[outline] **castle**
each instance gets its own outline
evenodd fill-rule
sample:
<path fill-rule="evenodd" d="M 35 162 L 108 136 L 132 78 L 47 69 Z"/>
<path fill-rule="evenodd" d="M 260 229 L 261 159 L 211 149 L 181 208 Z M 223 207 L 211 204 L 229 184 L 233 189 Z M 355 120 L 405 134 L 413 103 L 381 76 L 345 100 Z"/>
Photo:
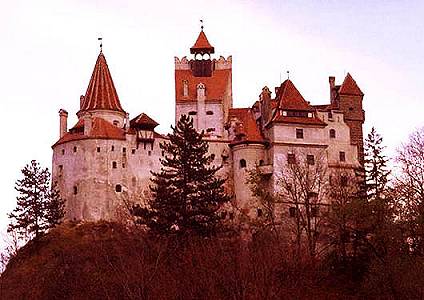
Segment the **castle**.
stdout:
<path fill-rule="evenodd" d="M 209 152 L 214 155 L 214 164 L 222 165 L 221 175 L 227 177 L 227 189 L 233 196 L 233 201 L 246 214 L 253 217 L 259 215 L 261 210 L 254 198 L 246 181 L 249 169 L 258 168 L 267 179 L 269 190 L 278 190 L 278 179 L 285 165 L 294 161 L 299 153 L 304 154 L 309 165 L 313 165 L 318 156 L 329 169 L 354 170 L 363 165 L 363 138 L 362 127 L 365 116 L 362 107 L 363 93 L 348 72 L 341 85 L 335 85 L 335 77 L 329 77 L 329 104 L 312 105 L 304 98 L 289 78 L 275 88 L 274 97 L 268 87 L 263 88 L 257 101 L 249 108 L 233 108 L 232 89 L 232 57 L 211 58 L 215 51 L 202 29 L 196 41 L 190 49 L 193 59 L 175 57 L 175 116 L 176 122 L 183 113 L 192 116 L 196 130 L 205 131 L 205 139 L 209 144 Z M 100 51 L 85 95 L 80 97 L 80 109 L 77 113 L 78 123 L 68 130 L 67 123 L 68 114 L 64 109 L 59 110 L 60 124 L 60 139 L 52 146 L 53 152 L 52 176 L 67 204 L 66 218 L 81 220 L 112 220 L 117 218 L 117 212 L 126 200 L 136 200 L 148 195 L 151 174 L 151 170 L 158 171 L 161 165 L 159 160 L 164 154 L 158 145 L 167 141 L 167 137 L 154 131 L 158 123 L 143 112 L 130 120 L 128 113 L 122 107 L 103 53 Z"/>

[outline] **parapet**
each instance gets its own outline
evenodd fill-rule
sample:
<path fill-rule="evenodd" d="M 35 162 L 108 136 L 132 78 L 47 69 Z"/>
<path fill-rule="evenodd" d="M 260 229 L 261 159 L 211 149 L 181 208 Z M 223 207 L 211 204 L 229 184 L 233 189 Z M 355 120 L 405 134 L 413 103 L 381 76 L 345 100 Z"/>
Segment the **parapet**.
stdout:
<path fill-rule="evenodd" d="M 232 56 L 227 56 L 229 57 L 225 58 L 222 56 L 220 56 L 219 59 L 214 59 L 212 60 L 214 64 L 214 69 L 217 70 L 231 69 L 232 67 Z M 189 70 L 191 69 L 190 62 L 193 60 L 190 60 L 185 56 L 181 58 L 175 57 L 174 56 L 175 70 Z"/>

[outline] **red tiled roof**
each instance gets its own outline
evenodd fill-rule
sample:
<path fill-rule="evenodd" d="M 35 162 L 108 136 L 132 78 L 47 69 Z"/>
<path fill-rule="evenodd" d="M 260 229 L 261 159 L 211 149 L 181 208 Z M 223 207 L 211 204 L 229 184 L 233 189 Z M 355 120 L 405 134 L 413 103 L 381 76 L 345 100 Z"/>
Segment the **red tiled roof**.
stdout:
<path fill-rule="evenodd" d="M 235 118 L 241 122 L 236 128 L 236 139 L 231 143 L 233 144 L 243 142 L 255 142 L 264 143 L 265 141 L 259 129 L 252 113 L 249 108 L 231 108 L 229 111 L 229 119 Z"/>
<path fill-rule="evenodd" d="M 176 101 L 197 101 L 197 85 L 200 83 L 204 83 L 206 90 L 206 101 L 222 101 L 229 87 L 229 81 L 231 78 L 231 70 L 225 69 L 221 70 L 214 70 L 211 77 L 194 77 L 191 70 L 175 70 L 175 77 Z M 188 81 L 188 96 L 186 97 L 183 96 L 183 81 Z"/>
<path fill-rule="evenodd" d="M 114 139 L 125 140 L 125 131 L 122 129 L 115 126 L 102 118 L 94 117 L 92 120 L 92 129 L 89 136 L 84 135 L 84 120 L 81 118 L 74 127 L 70 129 L 68 133 L 67 133 L 54 144 L 53 147 L 57 145 L 72 141 L 87 139 Z"/>
<path fill-rule="evenodd" d="M 214 47 L 210 45 L 210 44 L 203 30 L 199 33 L 199 35 L 194 45 L 190 48 L 190 52 L 191 54 L 202 53 L 214 53 Z"/>
<path fill-rule="evenodd" d="M 98 109 L 107 110 L 112 110 L 117 111 L 124 112 L 121 106 L 113 81 L 105 58 L 102 52 L 101 52 L 98 57 L 85 95 L 81 106 L 80 111 L 94 110 Z"/>
<path fill-rule="evenodd" d="M 145 113 L 141 113 L 141 114 L 134 118 L 130 121 L 130 127 L 137 127 L 144 126 L 152 128 L 152 129 L 159 125 L 158 123 L 151 118 L 146 114 Z"/>
<path fill-rule="evenodd" d="M 312 117 L 301 117 L 287 116 L 283 116 L 280 111 L 277 111 L 273 119 L 273 122 L 278 123 L 293 124 L 314 125 L 322 126 L 326 126 L 327 124 L 316 116 L 314 112 Z"/>
<path fill-rule="evenodd" d="M 314 109 L 306 101 L 294 85 L 291 80 L 287 79 L 281 85 L 276 96 L 276 100 L 279 102 L 279 108 L 290 110 L 305 110 L 309 111 Z"/>
<path fill-rule="evenodd" d="M 364 95 L 363 93 L 358 86 L 356 82 L 348 72 L 339 90 L 339 94 L 355 95 L 359 95 L 363 96 Z"/>

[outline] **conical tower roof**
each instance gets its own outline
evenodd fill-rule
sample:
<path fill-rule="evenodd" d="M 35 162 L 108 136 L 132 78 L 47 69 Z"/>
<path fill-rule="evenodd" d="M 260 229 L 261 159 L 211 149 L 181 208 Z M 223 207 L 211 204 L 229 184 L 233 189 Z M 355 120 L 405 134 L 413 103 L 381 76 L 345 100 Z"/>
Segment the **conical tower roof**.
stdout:
<path fill-rule="evenodd" d="M 359 95 L 363 96 L 364 95 L 362 91 L 360 89 L 356 82 L 350 74 L 348 72 L 339 90 L 339 94 L 355 95 Z"/>
<path fill-rule="evenodd" d="M 99 110 L 109 110 L 123 112 L 125 111 L 122 108 L 106 61 L 104 54 L 100 52 L 95 65 L 87 90 L 85 95 L 81 103 L 80 111 Z"/>
<path fill-rule="evenodd" d="M 202 54 L 206 53 L 210 54 L 214 53 L 214 48 L 209 42 L 203 30 L 204 29 L 202 29 L 195 43 L 190 49 L 190 53 L 193 54 L 201 53 Z"/>
<path fill-rule="evenodd" d="M 277 94 L 276 99 L 279 104 L 279 108 L 283 109 L 294 110 L 313 110 L 309 104 L 303 97 L 297 89 L 291 80 L 287 79 L 281 85 Z"/>

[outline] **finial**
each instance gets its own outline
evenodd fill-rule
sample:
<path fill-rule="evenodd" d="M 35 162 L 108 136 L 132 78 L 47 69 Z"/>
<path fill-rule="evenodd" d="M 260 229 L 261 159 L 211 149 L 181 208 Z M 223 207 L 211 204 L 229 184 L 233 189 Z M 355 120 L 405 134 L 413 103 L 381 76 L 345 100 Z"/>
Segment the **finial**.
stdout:
<path fill-rule="evenodd" d="M 102 39 L 104 38 L 100 37 L 99 36 L 98 41 L 100 41 L 100 53 L 102 53 L 102 46 L 103 48 Z"/>
<path fill-rule="evenodd" d="M 203 31 L 204 27 L 203 23 L 203 19 L 200 19 L 201 27 L 201 31 Z"/>
<path fill-rule="evenodd" d="M 290 77 L 290 71 L 288 70 L 286 71 L 287 75 L 287 78 L 289 81 Z"/>

